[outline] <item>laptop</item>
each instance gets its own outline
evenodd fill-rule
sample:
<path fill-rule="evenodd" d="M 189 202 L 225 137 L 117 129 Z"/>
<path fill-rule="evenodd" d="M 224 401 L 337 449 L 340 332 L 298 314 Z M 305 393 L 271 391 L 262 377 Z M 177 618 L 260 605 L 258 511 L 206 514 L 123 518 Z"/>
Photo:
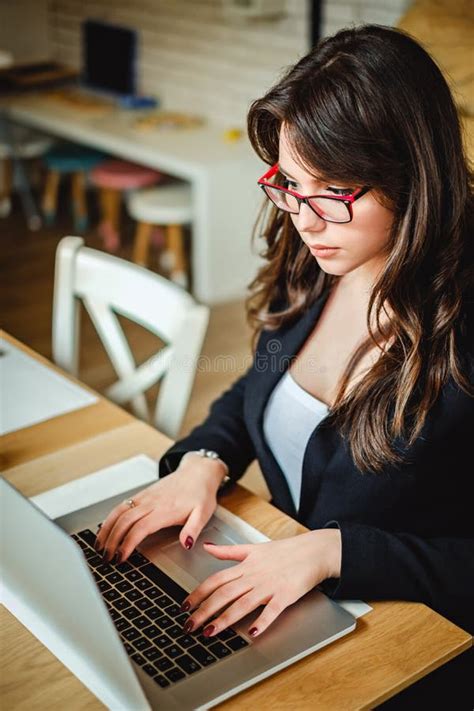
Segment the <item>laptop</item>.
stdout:
<path fill-rule="evenodd" d="M 315 588 L 285 610 L 261 636 L 253 640 L 247 633 L 260 608 L 214 637 L 204 638 L 201 628 L 189 634 L 184 633 L 183 624 L 188 615 L 180 612 L 181 603 L 190 591 L 213 572 L 237 563 L 217 560 L 203 551 L 200 544 L 204 539 L 223 544 L 254 542 L 232 523 L 233 516 L 219 505 L 191 551 L 184 551 L 177 539 L 178 527 L 172 527 L 148 536 L 124 564 L 105 564 L 93 547 L 98 525 L 117 504 L 141 490 L 141 486 L 52 520 L 4 479 L 0 478 L 2 509 L 1 557 L 3 586 L 7 606 L 109 708 L 135 711 L 149 709 L 208 709 L 354 630 L 357 618 Z"/>

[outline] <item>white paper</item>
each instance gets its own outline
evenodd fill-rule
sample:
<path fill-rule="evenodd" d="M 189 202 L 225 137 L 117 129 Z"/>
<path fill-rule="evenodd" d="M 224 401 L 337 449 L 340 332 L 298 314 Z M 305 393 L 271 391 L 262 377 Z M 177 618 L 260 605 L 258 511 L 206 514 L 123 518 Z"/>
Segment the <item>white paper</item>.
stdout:
<path fill-rule="evenodd" d="M 141 454 L 133 457 L 35 496 L 31 500 L 47 515 L 51 518 L 56 518 L 92 504 L 119 494 L 137 486 L 150 484 L 158 479 L 158 463 L 146 455 Z M 270 540 L 266 535 L 218 504 L 217 512 L 218 516 L 228 523 L 250 541 L 256 543 Z M 357 618 L 374 609 L 360 600 L 336 600 L 338 604 Z"/>
<path fill-rule="evenodd" d="M 15 431 L 95 403 L 99 399 L 95 395 L 33 358 L 4 339 L 0 339 L 0 435 Z"/>

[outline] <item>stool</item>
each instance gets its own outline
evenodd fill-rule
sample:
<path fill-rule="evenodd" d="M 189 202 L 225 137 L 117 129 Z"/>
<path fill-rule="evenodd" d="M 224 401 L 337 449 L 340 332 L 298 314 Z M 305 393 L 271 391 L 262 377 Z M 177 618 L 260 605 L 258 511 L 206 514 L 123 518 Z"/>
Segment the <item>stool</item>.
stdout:
<path fill-rule="evenodd" d="M 154 226 L 165 226 L 166 240 L 166 252 L 161 261 L 163 265 L 165 261 L 169 262 L 171 280 L 186 288 L 188 284 L 187 266 L 184 245 L 183 226 L 191 223 L 193 215 L 191 189 L 187 184 L 169 184 L 161 187 L 138 191 L 130 194 L 127 204 L 128 212 L 138 223 L 135 235 L 133 254 L 133 261 L 146 267 L 147 262 L 150 239 Z"/>
<path fill-rule="evenodd" d="M 116 251 L 120 245 L 119 224 L 121 200 L 121 192 L 146 187 L 160 182 L 165 179 L 165 175 L 152 169 L 122 160 L 108 160 L 95 168 L 91 173 L 91 180 L 93 184 L 100 188 L 100 195 L 102 211 L 102 217 L 99 227 L 99 233 L 103 240 L 105 248 L 109 251 Z"/>
<path fill-rule="evenodd" d="M 52 225 L 56 219 L 58 189 L 61 176 L 71 174 L 72 202 L 74 228 L 80 232 L 87 230 L 88 222 L 87 203 L 85 190 L 86 174 L 106 157 L 103 153 L 81 145 L 69 143 L 64 143 L 55 147 L 46 154 L 44 161 L 48 170 L 42 204 L 43 213 L 47 224 Z"/>
<path fill-rule="evenodd" d="M 51 138 L 41 133 L 19 125 L 12 124 L 4 118 L 0 122 L 0 217 L 7 217 L 11 210 L 11 195 L 13 179 L 13 165 L 15 164 L 24 211 L 29 225 L 32 230 L 40 227 L 41 221 L 32 197 L 29 182 L 23 166 L 23 160 L 38 158 L 51 148 L 53 142 Z"/>

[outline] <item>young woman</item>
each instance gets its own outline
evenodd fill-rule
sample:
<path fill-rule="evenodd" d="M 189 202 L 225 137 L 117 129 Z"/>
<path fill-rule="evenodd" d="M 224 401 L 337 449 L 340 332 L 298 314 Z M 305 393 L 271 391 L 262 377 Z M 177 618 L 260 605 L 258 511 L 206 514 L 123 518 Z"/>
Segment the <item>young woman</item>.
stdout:
<path fill-rule="evenodd" d="M 160 480 L 111 512 L 98 533 L 98 547 L 109 558 L 125 560 L 146 535 L 163 527 L 181 524 L 180 542 L 189 550 L 215 510 L 218 490 L 226 473 L 234 483 L 257 457 L 276 506 L 311 529 L 303 535 L 256 545 L 204 546 L 208 554 L 239 563 L 208 578 L 188 595 L 184 608 L 190 611 L 186 631 L 205 626 L 205 634 L 214 635 L 263 604 L 248 632 L 260 636 L 286 607 L 317 585 L 333 598 L 398 599 L 422 602 L 474 632 L 474 554 L 472 500 L 468 495 L 472 468 L 470 438 L 474 433 L 473 246 L 473 193 L 457 113 L 448 87 L 437 65 L 415 41 L 396 29 L 371 25 L 341 31 L 323 40 L 263 97 L 252 104 L 248 117 L 249 139 L 270 170 L 259 180 L 269 208 L 264 231 L 266 263 L 254 281 L 248 305 L 257 340 L 252 366 L 212 406 L 206 421 L 170 448 L 160 460 Z"/>

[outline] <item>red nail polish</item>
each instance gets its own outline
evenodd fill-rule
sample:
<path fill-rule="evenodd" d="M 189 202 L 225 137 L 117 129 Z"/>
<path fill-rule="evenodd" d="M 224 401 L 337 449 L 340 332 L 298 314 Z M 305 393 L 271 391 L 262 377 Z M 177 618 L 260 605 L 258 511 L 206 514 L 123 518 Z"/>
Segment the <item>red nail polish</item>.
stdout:
<path fill-rule="evenodd" d="M 193 537 L 189 536 L 186 538 L 185 545 L 186 549 L 191 549 L 194 543 Z"/>
<path fill-rule="evenodd" d="M 183 628 L 186 633 L 188 633 L 192 631 L 194 624 L 192 620 L 188 619 L 184 625 Z"/>
<path fill-rule="evenodd" d="M 180 612 L 187 612 L 190 608 L 191 605 L 190 605 L 189 601 L 186 601 L 181 605 Z"/>
<path fill-rule="evenodd" d="M 255 627 L 254 627 L 249 630 L 249 635 L 253 637 L 258 633 L 258 629 Z"/>
<path fill-rule="evenodd" d="M 204 544 L 211 545 L 217 545 L 214 542 L 210 541 L 204 541 Z"/>
<path fill-rule="evenodd" d="M 212 625 L 208 625 L 203 631 L 203 635 L 206 637 L 209 637 L 214 631 L 215 630 L 215 626 L 211 624 Z"/>

